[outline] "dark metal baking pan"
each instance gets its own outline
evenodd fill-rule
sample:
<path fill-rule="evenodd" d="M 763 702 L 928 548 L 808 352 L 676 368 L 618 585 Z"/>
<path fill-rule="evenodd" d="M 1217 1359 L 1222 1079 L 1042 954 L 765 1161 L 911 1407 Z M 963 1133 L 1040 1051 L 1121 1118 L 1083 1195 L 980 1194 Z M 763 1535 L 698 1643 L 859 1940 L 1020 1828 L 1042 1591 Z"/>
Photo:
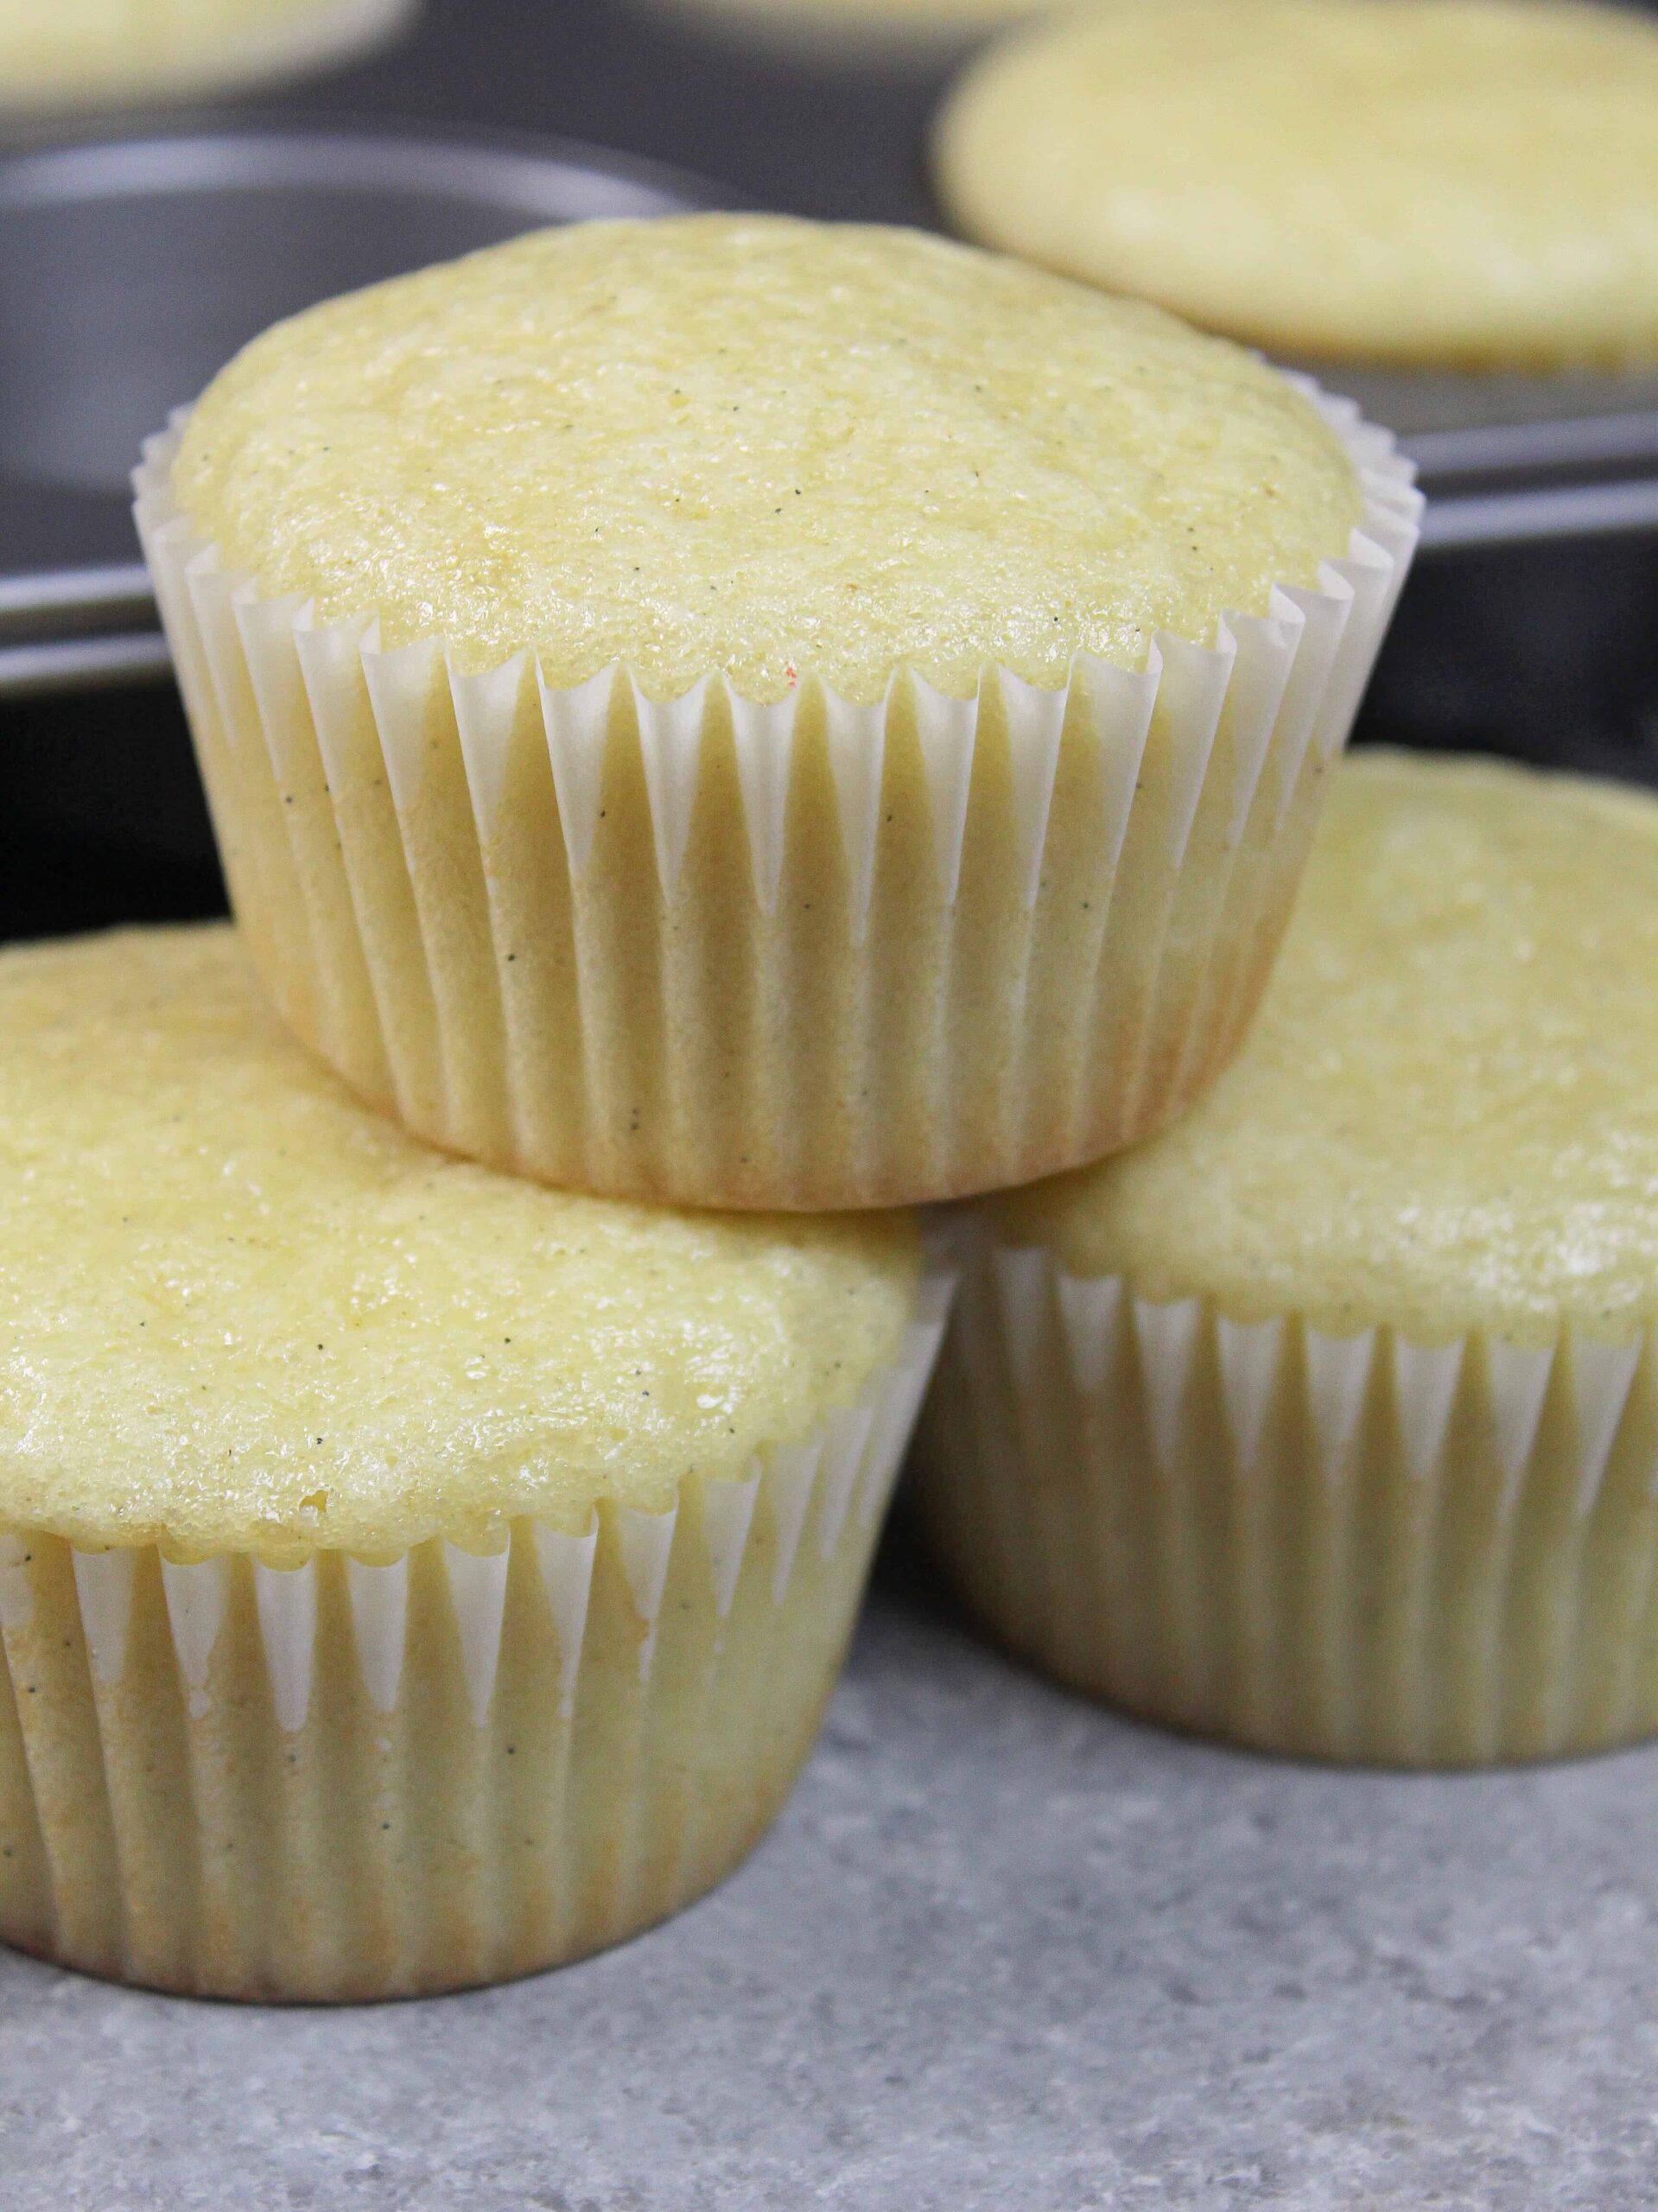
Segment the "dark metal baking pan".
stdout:
<path fill-rule="evenodd" d="M 1547 539 L 1620 535 L 1658 528 L 1658 374 L 1619 378 L 1561 377 L 1558 378 L 1350 377 L 1346 379 L 1367 412 L 1398 430 L 1432 503 L 1423 543 L 1427 550 L 1528 543 Z"/>
<path fill-rule="evenodd" d="M 1529 753 L 1648 775 L 1658 754 L 1645 734 L 1658 689 L 1652 608 L 1658 604 L 1658 380 L 1383 377 L 1336 372 L 1378 416 L 1403 428 L 1431 495 L 1426 543 L 1374 686 L 1364 726 L 1377 734 L 1427 742 L 1504 742 Z M 295 106 L 324 137 L 392 143 L 350 125 L 339 107 L 448 118 L 445 134 L 416 140 L 422 167 L 452 146 L 454 124 L 581 131 L 674 162 L 717 169 L 736 200 L 821 214 L 925 222 L 930 215 L 921 146 L 937 83 L 858 81 L 699 35 L 696 27 L 602 0 L 429 1 L 413 38 L 348 79 L 310 86 L 254 135 L 291 137 Z M 142 578 L 130 569 L 124 495 L 26 480 L 15 472 L 8 489 L 14 506 L 32 500 L 35 528 L 73 531 L 75 551 L 0 585 L 0 699 L 8 798 L 81 820 L 95 793 L 103 813 L 97 834 L 203 860 L 210 850 L 172 690 L 154 679 L 130 696 L 63 696 L 70 683 L 115 683 L 157 672 L 160 654 Z M 133 813 L 121 797 L 130 776 L 80 777 L 75 765 L 96 753 L 124 772 L 135 750 L 179 756 L 178 805 Z M 559 149 L 554 162 L 657 188 L 679 199 L 724 196 L 654 169 Z M 198 367 L 143 413 L 146 429 L 248 333 L 244 324 L 202 346 Z M 453 247 L 410 237 L 399 266 Z M 550 217 L 539 199 L 511 225 Z M 66 753 L 55 732 L 67 721 L 80 733 Z M 101 146 L 65 159 L 96 161 L 117 149 Z M 321 273 L 319 289 L 356 277 Z"/>
<path fill-rule="evenodd" d="M 86 145 L 0 162 L 0 691 L 41 683 L 46 668 L 68 681 L 79 664 L 67 643 L 77 633 L 101 639 L 84 672 L 107 679 L 121 661 L 111 637 L 153 628 L 154 614 L 134 554 L 127 480 L 142 437 L 197 391 L 241 344 L 274 321 L 326 296 L 487 245 L 537 225 L 599 215 L 654 215 L 718 201 L 717 188 L 655 167 L 562 143 L 541 149 L 408 130 L 264 128 Z M 19 657 L 48 643 L 59 649 L 42 660 Z"/>
<path fill-rule="evenodd" d="M 1547 376 L 1374 370 L 1350 364 L 1308 364 L 1319 382 L 1355 399 L 1370 419 L 1391 427 L 1415 462 L 1431 505 L 1422 539 L 1425 551 L 1461 550 L 1489 544 L 1515 545 L 1551 538 L 1623 534 L 1658 527 L 1658 372 Z"/>
<path fill-rule="evenodd" d="M 37 855 L 56 839 L 171 868 L 186 912 L 218 897 L 211 837 L 146 576 L 136 556 L 127 479 L 142 437 L 197 391 L 241 344 L 274 320 L 325 296 L 551 222 L 600 215 L 652 215 L 719 203 L 719 189 L 664 168 L 562 143 L 537 146 L 413 129 L 302 129 L 276 124 L 232 132 L 213 128 L 138 141 L 86 145 L 0 162 L 0 791 L 7 826 Z M 62 923 L 51 865 L 26 909 L 45 928 Z"/>
<path fill-rule="evenodd" d="M 1652 783 L 1658 776 L 1658 373 L 1535 377 L 1376 373 L 1344 377 L 1366 410 L 1398 429 L 1429 495 L 1420 562 L 1403 599 L 1373 681 L 1361 732 L 1434 747 L 1484 749 Z"/>

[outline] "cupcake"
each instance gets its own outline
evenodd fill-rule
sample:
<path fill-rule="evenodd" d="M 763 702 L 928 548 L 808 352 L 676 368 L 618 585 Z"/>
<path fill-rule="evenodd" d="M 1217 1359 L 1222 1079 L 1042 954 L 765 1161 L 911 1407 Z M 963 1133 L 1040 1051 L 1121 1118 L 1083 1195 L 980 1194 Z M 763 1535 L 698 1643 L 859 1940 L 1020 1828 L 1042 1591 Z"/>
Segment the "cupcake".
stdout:
<path fill-rule="evenodd" d="M 942 1317 L 909 1218 L 810 1223 L 686 1217 L 540 1191 L 428 1151 L 354 1102 L 263 1010 L 228 929 L 130 933 L 0 954 L 0 1937 L 69 1966 L 169 1990 L 241 1998 L 340 2000 L 443 1989 L 532 1971 L 607 1944 L 676 1909 L 735 1866 L 775 1814 L 810 1744 L 848 1637 L 889 1484 L 930 1365 Z"/>
<path fill-rule="evenodd" d="M 340 62 L 390 35 L 410 13 L 416 0 L 8 0 L 0 12 L 0 124 L 9 114 L 106 108 L 221 92 Z"/>
<path fill-rule="evenodd" d="M 1064 16 L 989 51 L 961 78 L 937 124 L 935 148 L 938 188 L 955 220 L 969 235 L 1105 286 L 1158 300 L 1200 324 L 1293 357 L 1441 369 L 1619 369 L 1658 362 L 1658 24 L 1626 9 L 1520 0 L 1159 0 L 1155 6 L 1113 2 Z"/>
<path fill-rule="evenodd" d="M 901 231 L 722 215 L 553 230 L 315 308 L 257 340 L 146 456 L 137 505 L 238 912 L 257 968 L 290 1024 L 365 1097 L 443 1147 L 556 1184 L 677 1203 L 797 1209 L 897 1204 L 986 1190 L 1096 1157 L 1166 1121 L 1207 1085 L 1241 1037 L 1282 929 L 1330 759 L 1343 741 L 1414 541 L 1418 499 L 1387 437 L 1223 343 L 1028 268 Z"/>
<path fill-rule="evenodd" d="M 1215 1090 L 1178 1127 L 1115 1161 L 1001 1200 L 957 1223 L 970 1271 L 925 1423 L 918 1501 L 937 1551 L 972 1608 L 1008 1647 L 1069 1683 L 1169 1723 L 1282 1751 L 1399 1764 L 1456 1764 L 1591 1750 L 1658 1729 L 1658 1377 L 1649 1344 L 1658 1307 L 1658 805 L 1650 798 L 1511 767 L 1361 754 L 1340 770 L 1283 953 L 1248 1044 Z"/>

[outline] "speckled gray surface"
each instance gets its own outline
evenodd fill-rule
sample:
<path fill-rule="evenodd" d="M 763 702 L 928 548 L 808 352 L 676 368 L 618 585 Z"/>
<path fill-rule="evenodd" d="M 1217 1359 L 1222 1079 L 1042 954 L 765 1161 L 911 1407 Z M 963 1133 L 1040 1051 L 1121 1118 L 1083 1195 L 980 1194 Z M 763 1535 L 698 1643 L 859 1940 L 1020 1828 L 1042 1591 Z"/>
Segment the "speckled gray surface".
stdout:
<path fill-rule="evenodd" d="M 1285 1766 L 1164 1738 L 1053 1693 L 976 1647 L 923 1599 L 889 1588 L 873 1605 L 817 1755 L 775 1836 L 727 1888 L 662 1931 L 562 1974 L 465 1998 L 341 2013 L 238 2011 L 111 1989 L 0 1953 L 0 2205 L 8 2212 L 311 2209 L 315 2212 L 675 2212 L 827 2205 L 856 2212 L 1074 2212 L 1096 2206 L 1141 2212 L 1648 2211 L 1658 2200 L 1658 1752 L 1493 1777 L 1384 1777 Z"/>

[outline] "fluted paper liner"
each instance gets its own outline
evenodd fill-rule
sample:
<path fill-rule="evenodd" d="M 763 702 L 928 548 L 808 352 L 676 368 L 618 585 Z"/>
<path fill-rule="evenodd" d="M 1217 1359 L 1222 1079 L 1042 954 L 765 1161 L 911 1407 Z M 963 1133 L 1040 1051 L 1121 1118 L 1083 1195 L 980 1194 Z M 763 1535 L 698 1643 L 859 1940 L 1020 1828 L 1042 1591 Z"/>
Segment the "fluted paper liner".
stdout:
<path fill-rule="evenodd" d="M 246 1998 L 328 2000 L 414 1993 L 494 1980 L 564 1961 L 633 1933 L 702 1893 L 740 1862 L 779 1808 L 814 1735 L 854 1618 L 876 1533 L 943 1332 L 949 1279 L 929 1276 L 895 1361 L 806 1442 L 759 1454 L 743 1481 L 686 1478 L 675 1510 L 654 1516 L 607 1503 L 583 1532 L 516 1521 L 502 1549 L 482 1556 L 436 1539 L 383 1563 L 321 1551 L 295 1569 L 241 1555 L 176 1562 L 153 1546 L 92 1553 L 28 1530 L 0 1533 L 0 1937 L 70 1966 L 171 1990 Z"/>
<path fill-rule="evenodd" d="M 1240 1043 L 1289 912 L 1330 760 L 1344 741 L 1414 545 L 1420 501 L 1388 435 L 1319 396 L 1363 475 L 1364 520 L 1316 589 L 1276 589 L 1266 617 L 1225 617 L 1208 648 L 1160 633 L 1143 672 L 1077 655 L 1065 687 L 1045 691 L 996 670 L 965 700 L 901 671 L 876 705 L 851 705 L 810 680 L 776 704 L 754 704 L 712 676 L 675 701 L 653 702 L 619 665 L 562 690 L 546 684 L 528 653 L 480 676 L 454 672 L 435 638 L 384 652 L 369 619 L 320 625 L 299 601 L 270 599 L 226 569 L 170 496 L 179 426 L 151 442 L 136 480 L 137 518 L 182 688 L 235 906 L 260 973 L 287 1020 L 364 1096 L 432 1142 L 558 1185 L 677 1203 L 827 1209 L 911 1202 L 1015 1184 L 1105 1154 L 1164 1122 L 1210 1082 Z"/>
<path fill-rule="evenodd" d="M 1388 1327 L 1332 1337 L 1294 1314 L 1239 1324 L 1202 1298 L 1155 1303 L 1121 1277 L 1077 1278 L 1045 1250 L 1004 1249 L 977 1223 L 957 1231 L 967 1274 L 918 1443 L 915 1498 L 931 1543 L 971 1608 L 1011 1649 L 1068 1683 L 1166 1723 L 1286 1752 L 1396 1764 L 1464 1764 L 1589 1751 L 1658 1732 L 1658 1376 L 1649 1338 L 1607 1344 L 1572 1327 L 1543 1349 L 1521 1348 L 1482 1331 L 1443 1344 L 1418 1344 Z"/>

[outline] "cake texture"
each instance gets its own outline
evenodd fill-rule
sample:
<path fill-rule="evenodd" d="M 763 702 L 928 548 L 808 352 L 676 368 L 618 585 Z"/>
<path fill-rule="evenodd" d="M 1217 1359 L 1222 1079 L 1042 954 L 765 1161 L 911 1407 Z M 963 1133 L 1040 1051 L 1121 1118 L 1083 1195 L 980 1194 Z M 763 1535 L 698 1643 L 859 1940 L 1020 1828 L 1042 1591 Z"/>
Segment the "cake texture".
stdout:
<path fill-rule="evenodd" d="M 1327 760 L 1341 742 L 1413 541 L 1416 496 L 1388 442 L 1242 355 L 1149 310 L 918 233 L 706 216 L 551 231 L 314 310 L 255 340 L 140 470 L 138 507 L 237 901 L 257 962 L 289 1020 L 361 1090 L 435 1141 L 556 1183 L 690 1203 L 800 1207 L 895 1203 L 989 1187 L 1103 1152 L 1178 1109 L 1230 1052 L 1277 939 Z"/>
<path fill-rule="evenodd" d="M 956 224 L 970 236 L 1099 284 L 1157 300 L 1197 322 L 1296 359 L 1475 370 L 1623 369 L 1658 360 L 1658 27 L 1639 11 L 1553 0 L 1176 0 L 1153 8 L 1108 0 L 1019 34 L 969 66 L 942 111 L 934 143 L 939 189 Z"/>
<path fill-rule="evenodd" d="M 1658 1727 L 1651 1616 L 1658 1525 L 1650 1475 L 1658 1425 L 1649 1340 L 1658 1310 L 1658 1040 L 1646 980 L 1658 942 L 1658 807 L 1648 798 L 1490 764 L 1429 762 L 1378 753 L 1343 765 L 1261 1017 L 1233 1068 L 1178 1128 L 1102 1166 L 997 1200 L 957 1226 L 975 1260 L 928 1424 L 924 1507 L 940 1550 L 975 1608 L 1012 1646 L 1072 1682 L 1171 1721 L 1287 1751 L 1413 1763 L 1543 1755 L 1626 1740 Z"/>
<path fill-rule="evenodd" d="M 0 1613 L 8 1684 L 0 1699 L 0 1935 L 71 1964 L 173 1989 L 281 1999 L 384 1995 L 493 1979 L 573 1957 L 660 1916 L 729 1870 L 775 1812 L 809 1744 L 850 1626 L 880 1515 L 938 1332 L 912 1222 L 695 1217 L 538 1190 L 429 1151 L 362 1107 L 283 1032 L 255 995 L 230 930 L 129 933 L 0 954 Z"/>
<path fill-rule="evenodd" d="M 121 106 L 222 91 L 295 74 L 345 59 L 390 35 L 411 12 L 416 0 L 8 0 L 0 13 L 0 121 L 10 112 Z"/>

